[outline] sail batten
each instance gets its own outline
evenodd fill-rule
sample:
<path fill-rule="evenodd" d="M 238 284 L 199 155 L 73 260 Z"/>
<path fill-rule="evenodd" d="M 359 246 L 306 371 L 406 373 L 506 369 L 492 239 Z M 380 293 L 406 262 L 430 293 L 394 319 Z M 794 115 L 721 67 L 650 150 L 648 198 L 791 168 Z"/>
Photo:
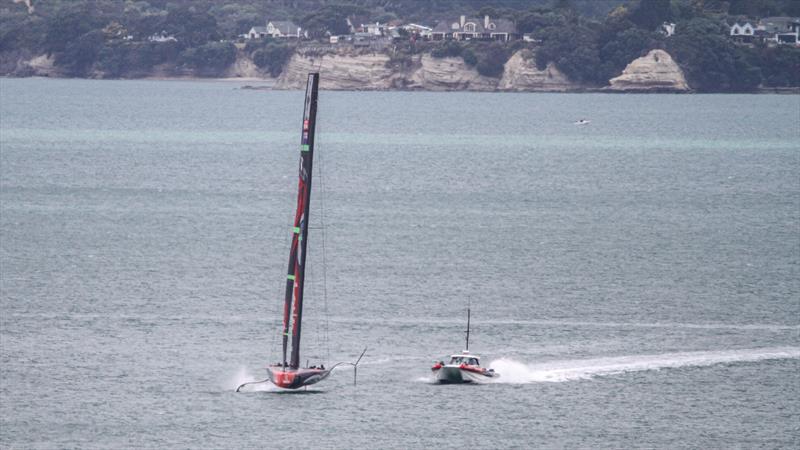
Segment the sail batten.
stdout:
<path fill-rule="evenodd" d="M 301 332 L 307 244 L 313 164 L 314 137 L 317 105 L 319 73 L 310 73 L 308 78 L 305 99 L 300 149 L 300 162 L 299 166 L 297 207 L 294 218 L 292 243 L 290 252 L 284 308 L 283 323 L 283 365 L 295 369 L 300 366 L 300 357 L 299 353 Z M 287 362 L 287 353 L 289 345 L 289 331 L 291 327 L 291 352 Z"/>

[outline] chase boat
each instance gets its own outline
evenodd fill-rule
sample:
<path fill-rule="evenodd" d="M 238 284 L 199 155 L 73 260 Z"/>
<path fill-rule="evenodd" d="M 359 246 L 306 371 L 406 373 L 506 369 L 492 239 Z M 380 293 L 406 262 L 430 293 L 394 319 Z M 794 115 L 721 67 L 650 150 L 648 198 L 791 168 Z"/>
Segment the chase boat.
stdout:
<path fill-rule="evenodd" d="M 477 382 L 485 382 L 500 375 L 491 368 L 484 368 L 480 366 L 480 356 L 471 354 L 467 349 L 460 354 L 451 355 L 449 363 L 446 364 L 442 361 L 435 363 L 431 369 L 435 377 L 436 382 L 443 384 L 453 384 Z"/>
<path fill-rule="evenodd" d="M 436 382 L 442 384 L 480 383 L 488 381 L 501 375 L 490 368 L 484 368 L 480 366 L 480 356 L 469 353 L 470 310 L 468 307 L 468 318 L 466 334 L 466 349 L 460 354 L 454 354 L 450 356 L 450 361 L 446 364 L 442 361 L 436 362 L 431 368 Z"/>

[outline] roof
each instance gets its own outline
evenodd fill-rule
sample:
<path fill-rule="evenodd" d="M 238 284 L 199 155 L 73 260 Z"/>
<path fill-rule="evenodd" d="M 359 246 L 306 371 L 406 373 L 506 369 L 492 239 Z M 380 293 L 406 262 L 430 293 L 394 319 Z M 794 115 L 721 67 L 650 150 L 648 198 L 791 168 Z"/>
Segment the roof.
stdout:
<path fill-rule="evenodd" d="M 274 28 L 278 29 L 281 33 L 288 34 L 295 34 L 300 27 L 291 21 L 270 21 Z"/>
<path fill-rule="evenodd" d="M 251 28 L 251 31 L 253 31 L 257 33 L 266 33 L 267 28 L 264 26 L 255 26 Z"/>
<path fill-rule="evenodd" d="M 411 24 L 403 25 L 402 28 L 413 28 L 423 30 L 431 30 L 431 27 L 430 27 L 423 25 L 413 23 L 409 23 Z"/>
<path fill-rule="evenodd" d="M 506 19 L 496 19 L 491 21 L 495 23 L 496 29 L 490 31 L 494 32 L 507 33 L 515 33 L 517 32 L 515 24 L 511 21 Z"/>
<path fill-rule="evenodd" d="M 771 33 L 779 33 L 785 31 L 791 31 L 791 25 L 796 24 L 800 24 L 800 18 L 777 16 L 775 17 L 766 17 L 759 20 L 759 25 Z"/>
<path fill-rule="evenodd" d="M 347 19 L 350 25 L 357 28 L 371 23 L 374 22 L 370 20 L 368 16 L 348 16 Z"/>
<path fill-rule="evenodd" d="M 506 19 L 489 19 L 489 23 L 495 25 L 495 29 L 486 29 L 484 26 L 485 18 L 469 17 L 465 17 L 465 24 L 470 23 L 475 24 L 475 31 L 467 31 L 473 33 L 508 33 L 512 34 L 517 32 L 513 22 Z M 433 33 L 443 33 L 466 32 L 460 24 L 460 18 L 440 21 L 433 30 Z M 450 26 L 455 23 L 460 25 L 456 30 Z"/>
<path fill-rule="evenodd" d="M 477 355 L 466 352 L 464 353 L 458 354 L 454 354 L 450 355 L 451 358 L 458 357 L 470 357 L 478 359 L 480 359 L 481 358 Z"/>

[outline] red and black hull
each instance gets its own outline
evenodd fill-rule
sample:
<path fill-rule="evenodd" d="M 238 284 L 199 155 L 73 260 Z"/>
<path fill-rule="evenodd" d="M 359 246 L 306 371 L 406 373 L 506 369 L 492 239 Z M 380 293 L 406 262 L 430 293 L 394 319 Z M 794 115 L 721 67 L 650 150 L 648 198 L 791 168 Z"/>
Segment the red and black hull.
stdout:
<path fill-rule="evenodd" d="M 270 380 L 275 386 L 286 389 L 298 389 L 302 387 L 314 384 L 326 378 L 330 375 L 330 370 L 315 368 L 302 368 L 294 369 L 282 366 L 270 366 L 268 369 L 268 375 Z"/>

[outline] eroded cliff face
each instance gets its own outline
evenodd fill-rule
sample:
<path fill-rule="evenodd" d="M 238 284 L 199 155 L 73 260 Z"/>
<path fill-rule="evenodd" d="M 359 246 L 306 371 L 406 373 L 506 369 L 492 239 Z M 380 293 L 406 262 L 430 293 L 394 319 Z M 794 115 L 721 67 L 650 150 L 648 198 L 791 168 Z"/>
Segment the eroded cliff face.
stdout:
<path fill-rule="evenodd" d="M 224 77 L 231 78 L 260 79 L 272 80 L 272 77 L 264 71 L 258 68 L 252 60 L 241 53 L 238 53 L 235 61 L 226 71 Z"/>
<path fill-rule="evenodd" d="M 378 53 L 360 54 L 337 54 L 307 55 L 296 53 L 290 59 L 277 81 L 275 88 L 280 89 L 299 89 L 305 86 L 309 72 L 320 72 L 320 88 L 331 90 L 383 90 L 391 88 L 394 72 L 386 66 L 390 59 L 387 55 Z"/>
<path fill-rule="evenodd" d="M 662 50 L 657 49 L 651 51 L 645 56 L 636 59 L 627 66 L 621 75 L 610 80 L 608 90 L 617 91 L 646 92 L 684 92 L 690 89 L 684 76 L 683 72 L 668 53 Z"/>
<path fill-rule="evenodd" d="M 417 62 L 414 66 L 413 70 L 404 74 L 404 86 L 410 89 L 437 91 L 463 90 L 482 91 L 491 91 L 496 89 L 498 79 L 482 76 L 473 68 L 466 65 L 462 58 L 435 58 L 427 54 L 421 56 L 416 58 Z"/>
<path fill-rule="evenodd" d="M 498 90 L 511 91 L 565 91 L 579 89 L 579 85 L 571 81 L 550 62 L 544 70 L 539 70 L 536 66 L 533 53 L 528 50 L 520 50 L 513 55 L 505 65 L 504 72 L 497 86 Z"/>
<path fill-rule="evenodd" d="M 515 53 L 506 63 L 501 78 L 486 77 L 479 74 L 475 68 L 465 64 L 462 58 L 435 58 L 428 54 L 416 55 L 401 62 L 393 61 L 387 54 L 367 51 L 300 52 L 293 55 L 277 80 L 256 66 L 246 54 L 239 53 L 235 62 L 222 76 L 228 78 L 273 81 L 276 89 L 304 89 L 308 73 L 318 71 L 322 74 L 321 88 L 329 90 L 371 90 L 484 91 L 555 92 L 594 90 L 599 88 L 579 84 L 571 81 L 551 63 L 543 70 L 537 69 L 531 50 L 523 49 Z M 684 92 L 690 90 L 682 71 L 669 54 L 662 50 L 653 50 L 646 55 L 631 62 L 620 76 L 612 79 L 604 90 L 623 92 Z M 15 58 L 9 58 L 2 67 L 4 73 L 19 76 L 62 76 L 51 58 L 43 55 L 35 57 L 20 55 Z M 173 64 L 165 64 L 153 68 L 142 76 L 170 78 L 192 78 L 192 73 L 177 73 Z M 93 77 L 102 78 L 105 74 L 95 73 Z"/>
<path fill-rule="evenodd" d="M 402 89 L 436 91 L 466 90 L 471 91 L 563 91 L 579 89 L 583 87 L 570 81 L 552 64 L 543 70 L 537 70 L 530 51 L 522 50 L 513 55 L 505 66 L 503 76 L 499 79 L 480 75 L 475 68 L 465 64 L 462 58 L 435 58 L 427 54 L 413 56 L 409 64 L 401 69 L 389 69 L 390 57 L 380 53 L 352 54 L 343 53 L 316 55 L 294 54 L 275 86 L 279 89 L 301 89 L 305 84 L 308 72 L 319 71 L 322 75 L 320 83 L 323 89 L 342 90 L 371 90 Z"/>
<path fill-rule="evenodd" d="M 54 57 L 45 55 L 40 55 L 28 59 L 24 58 L 17 59 L 14 68 L 8 72 L 14 76 L 36 76 L 57 77 L 61 76 L 61 72 L 54 64 Z"/>

